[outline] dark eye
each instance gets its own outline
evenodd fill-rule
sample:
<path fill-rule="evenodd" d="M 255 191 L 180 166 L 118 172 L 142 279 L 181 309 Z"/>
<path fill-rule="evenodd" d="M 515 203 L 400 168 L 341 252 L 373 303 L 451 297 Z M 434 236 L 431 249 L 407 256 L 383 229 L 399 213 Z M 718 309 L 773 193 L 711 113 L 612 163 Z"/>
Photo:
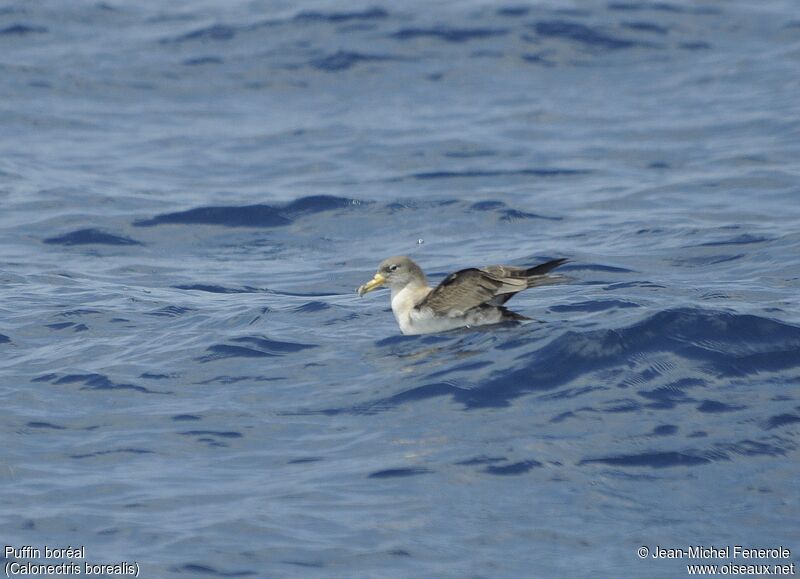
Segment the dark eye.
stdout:
<path fill-rule="evenodd" d="M 397 264 L 393 264 L 389 266 L 389 270 L 393 272 L 397 270 L 399 266 Z"/>

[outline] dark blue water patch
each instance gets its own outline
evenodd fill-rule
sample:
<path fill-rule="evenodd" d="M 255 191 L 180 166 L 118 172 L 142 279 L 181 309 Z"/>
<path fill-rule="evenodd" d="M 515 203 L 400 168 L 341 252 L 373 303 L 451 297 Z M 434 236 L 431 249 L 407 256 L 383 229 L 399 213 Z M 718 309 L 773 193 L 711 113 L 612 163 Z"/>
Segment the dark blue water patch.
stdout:
<path fill-rule="evenodd" d="M 142 373 L 138 376 L 141 378 L 155 380 L 161 380 L 168 379 L 174 377 L 173 375 L 153 373 L 147 372 Z"/>
<path fill-rule="evenodd" d="M 304 568 L 313 568 L 311 569 L 319 568 L 323 568 L 324 564 L 320 561 L 310 561 L 288 560 L 282 561 L 282 563 L 299 567 Z"/>
<path fill-rule="evenodd" d="M 192 430 L 179 432 L 177 433 L 184 436 L 207 436 L 224 438 L 229 439 L 236 439 L 244 437 L 240 432 L 234 431 L 198 430 Z"/>
<path fill-rule="evenodd" d="M 383 54 L 373 54 L 350 51 L 343 51 L 341 50 L 327 56 L 313 59 L 309 62 L 311 66 L 320 70 L 331 72 L 336 72 L 349 69 L 360 63 L 371 62 L 380 62 L 405 60 L 404 58 Z"/>
<path fill-rule="evenodd" d="M 330 304 L 320 301 L 311 301 L 296 307 L 292 309 L 293 312 L 300 313 L 310 313 L 322 311 L 327 310 L 331 308 Z"/>
<path fill-rule="evenodd" d="M 535 467 L 539 467 L 544 466 L 538 461 L 534 460 L 521 461 L 507 465 L 491 465 L 486 467 L 483 472 L 494 475 L 503 476 L 518 475 L 526 473 Z"/>
<path fill-rule="evenodd" d="M 436 171 L 415 173 L 407 177 L 419 180 L 449 179 L 464 178 L 478 178 L 512 176 L 526 176 L 549 177 L 583 175 L 590 171 L 571 169 L 556 168 L 548 169 L 527 168 L 523 169 L 491 170 Z"/>
<path fill-rule="evenodd" d="M 79 332 L 88 331 L 89 327 L 85 324 L 81 323 L 74 326 L 73 331 L 75 332 Z"/>
<path fill-rule="evenodd" d="M 382 8 L 374 7 L 359 11 L 343 12 L 328 12 L 304 11 L 297 14 L 294 18 L 295 21 L 341 23 L 345 22 L 369 20 L 382 20 L 389 17 L 389 13 Z"/>
<path fill-rule="evenodd" d="M 719 413 L 732 412 L 745 409 L 745 406 L 732 405 L 717 401 L 708 399 L 702 401 L 697 407 L 697 411 L 705 413 Z"/>
<path fill-rule="evenodd" d="M 390 35 L 392 38 L 403 41 L 411 40 L 419 38 L 432 38 L 452 43 L 462 43 L 478 39 L 483 39 L 506 35 L 509 31 L 504 28 L 454 28 L 439 25 L 431 28 L 413 28 L 415 27 L 401 29 Z"/>
<path fill-rule="evenodd" d="M 649 22 L 639 21 L 630 21 L 628 22 L 623 22 L 622 27 L 632 30 L 657 34 L 661 35 L 665 35 L 669 33 L 669 28 Z"/>
<path fill-rule="evenodd" d="M 318 462 L 323 461 L 323 457 L 309 457 L 305 458 L 300 458 L 291 460 L 286 463 L 288 464 L 303 464 L 314 463 Z"/>
<path fill-rule="evenodd" d="M 237 28 L 232 26 L 221 24 L 216 24 L 210 26 L 201 28 L 171 39 L 163 39 L 161 43 L 180 43 L 194 41 L 226 41 L 234 38 L 237 32 Z"/>
<path fill-rule="evenodd" d="M 482 150 L 453 151 L 449 151 L 444 153 L 444 157 L 455 158 L 468 158 L 491 157 L 499 154 L 495 151 L 490 149 L 480 149 Z"/>
<path fill-rule="evenodd" d="M 274 340 L 261 336 L 247 336 L 232 339 L 231 341 L 238 343 L 245 343 L 250 344 L 258 348 L 262 351 L 277 355 L 294 353 L 309 349 L 318 347 L 317 345 L 311 344 L 288 342 Z"/>
<path fill-rule="evenodd" d="M 497 16 L 514 18 L 515 17 L 521 17 L 527 15 L 530 11 L 530 7 L 526 6 L 508 6 L 499 8 L 494 12 Z"/>
<path fill-rule="evenodd" d="M 473 203 L 468 208 L 473 211 L 492 212 L 496 213 L 501 221 L 512 221 L 530 219 L 541 219 L 559 221 L 564 219 L 560 217 L 546 216 L 539 214 L 531 213 L 508 207 L 504 202 L 492 200 L 486 200 Z"/>
<path fill-rule="evenodd" d="M 51 382 L 56 379 L 59 375 L 55 373 L 50 373 L 31 379 L 31 382 Z"/>
<path fill-rule="evenodd" d="M 83 459 L 109 455 L 114 454 L 134 454 L 138 455 L 147 454 L 155 454 L 155 452 L 151 450 L 135 448 L 122 448 L 118 449 L 108 450 L 102 451 L 98 451 L 90 453 L 70 455 L 70 458 L 77 459 Z"/>
<path fill-rule="evenodd" d="M 181 63 L 185 66 L 199 66 L 215 64 L 221 64 L 224 62 L 222 58 L 214 56 L 205 56 L 203 57 L 199 57 L 187 59 Z"/>
<path fill-rule="evenodd" d="M 474 203 L 469 208 L 473 210 L 484 211 L 493 211 L 499 209 L 505 208 L 506 204 L 502 201 L 490 200 L 481 201 Z"/>
<path fill-rule="evenodd" d="M 665 436 L 669 436 L 673 435 L 677 433 L 679 429 L 676 425 L 661 425 L 654 427 L 650 435 L 657 437 Z"/>
<path fill-rule="evenodd" d="M 127 237 L 111 234 L 98 229 L 88 228 L 71 232 L 60 236 L 52 237 L 45 239 L 44 243 L 70 246 L 73 245 L 109 245 L 120 246 L 143 245 L 141 242 Z"/>
<path fill-rule="evenodd" d="M 685 50 L 696 51 L 708 50 L 712 47 L 709 43 L 702 41 L 697 41 L 693 42 L 688 42 L 680 43 L 679 47 Z"/>
<path fill-rule="evenodd" d="M 259 382 L 269 382 L 286 380 L 286 377 L 278 376 L 245 375 L 240 376 L 219 375 L 205 380 L 194 382 L 194 384 L 202 385 L 213 384 L 233 384 L 244 381 Z"/>
<path fill-rule="evenodd" d="M 623 300 L 589 300 L 591 301 L 580 302 L 572 304 L 568 304 L 551 306 L 549 310 L 555 312 L 595 312 L 613 309 L 640 308 L 639 304 Z"/>
<path fill-rule="evenodd" d="M 526 53 L 519 56 L 524 62 L 534 64 L 541 64 L 547 66 L 552 66 L 554 65 L 553 61 L 548 59 L 545 53 Z"/>
<path fill-rule="evenodd" d="M 43 34 L 48 32 L 47 27 L 17 23 L 4 28 L 0 29 L 0 36 L 6 35 L 9 36 L 21 36 L 33 34 Z"/>
<path fill-rule="evenodd" d="M 504 462 L 508 460 L 506 457 L 497 457 L 479 456 L 473 458 L 460 461 L 454 463 L 455 465 L 464 466 L 472 466 L 477 465 L 492 464 L 500 462 Z"/>
<path fill-rule="evenodd" d="M 630 2 L 612 2 L 608 4 L 609 10 L 618 11 L 646 11 L 644 10 L 678 13 L 682 13 L 686 11 L 685 8 L 672 4 L 664 3 Z"/>
<path fill-rule="evenodd" d="M 250 293 L 255 293 L 264 292 L 265 290 L 248 286 L 244 286 L 239 288 L 233 288 L 210 284 L 182 284 L 182 285 L 171 286 L 176 289 L 207 292 L 210 293 L 227 294 Z"/>
<path fill-rule="evenodd" d="M 587 46 L 608 50 L 617 50 L 638 47 L 652 47 L 652 44 L 630 39 L 615 37 L 581 23 L 563 20 L 552 20 L 550 21 L 541 21 L 531 25 L 539 36 L 566 39 Z"/>
<path fill-rule="evenodd" d="M 321 414 L 331 416 L 345 413 L 370 415 L 397 407 L 402 404 L 420 401 L 441 396 L 455 396 L 459 388 L 447 382 L 437 382 L 412 388 L 388 397 L 343 408 L 331 408 L 310 412 L 310 414 Z M 308 414 L 308 412 L 301 412 L 297 414 Z"/>
<path fill-rule="evenodd" d="M 685 265 L 691 267 L 700 267 L 708 265 L 714 265 L 738 260 L 744 258 L 746 254 L 725 254 L 723 255 L 715 255 L 684 258 L 678 258 L 671 260 L 675 265 L 680 266 Z"/>
<path fill-rule="evenodd" d="M 9 343 L 11 342 L 11 340 L 7 335 L 1 334 L 0 335 L 0 344 Z"/>
<path fill-rule="evenodd" d="M 68 310 L 57 314 L 58 317 L 63 317 L 80 316 L 94 314 L 98 314 L 103 313 L 99 310 L 87 308 L 78 308 L 80 309 Z"/>
<path fill-rule="evenodd" d="M 747 234 L 743 234 L 730 239 L 703 243 L 691 247 L 698 247 L 736 245 L 741 245 L 761 243 L 771 241 L 769 238 Z"/>
<path fill-rule="evenodd" d="M 241 571 L 223 571 L 211 566 L 199 564 L 186 564 L 175 568 L 173 570 L 178 573 L 185 573 L 191 576 L 206 576 L 229 577 L 246 577 L 259 575 L 254 571 L 243 570 Z"/>
<path fill-rule="evenodd" d="M 667 468 L 681 466 L 685 466 L 689 467 L 708 464 L 712 462 L 709 458 L 675 451 L 669 452 L 656 452 L 586 459 L 579 461 L 579 466 L 594 464 L 602 464 L 610 466 L 630 467 Z"/>
<path fill-rule="evenodd" d="M 182 422 L 189 421 L 197 421 L 201 420 L 201 417 L 196 415 L 190 414 L 180 414 L 170 417 L 174 421 L 178 421 Z"/>
<path fill-rule="evenodd" d="M 185 307 L 180 306 L 170 305 L 148 313 L 146 315 L 158 317 L 178 317 L 182 315 L 196 310 L 195 308 Z"/>
<path fill-rule="evenodd" d="M 225 344 L 216 344 L 207 348 L 207 355 L 197 358 L 199 362 L 209 362 L 217 360 L 232 358 L 267 358 L 280 356 L 277 354 L 256 349 L 240 346 Z"/>
<path fill-rule="evenodd" d="M 65 430 L 66 427 L 47 422 L 41 421 L 31 421 L 26 424 L 27 427 L 32 428 L 42 429 L 61 430 Z"/>
<path fill-rule="evenodd" d="M 613 291 L 622 289 L 637 288 L 660 289 L 666 289 L 666 286 L 665 286 L 648 281 L 638 280 L 637 281 L 625 282 L 610 284 L 602 288 L 605 291 Z"/>
<path fill-rule="evenodd" d="M 770 430 L 793 424 L 800 422 L 800 416 L 789 413 L 785 413 L 783 414 L 775 415 L 766 420 L 763 425 L 766 430 Z"/>
<path fill-rule="evenodd" d="M 46 327 L 55 330 L 60 330 L 65 329 L 71 327 L 75 325 L 73 322 L 61 322 L 63 323 L 59 323 L 47 324 Z"/>
<path fill-rule="evenodd" d="M 53 383 L 57 385 L 80 383 L 85 384 L 80 390 L 130 390 L 143 393 L 166 393 L 164 392 L 158 392 L 139 385 L 126 383 L 118 383 L 111 380 L 106 376 L 98 373 L 91 373 L 89 374 L 76 374 L 66 375 L 60 378 L 56 379 Z"/>
<path fill-rule="evenodd" d="M 196 224 L 218 225 L 228 227 L 279 227 L 291 224 L 292 220 L 281 213 L 281 209 L 268 205 L 251 205 L 247 206 L 217 206 L 201 207 L 184 211 L 162 214 L 150 219 L 138 220 L 133 223 L 134 226 L 146 227 L 165 224 L 179 224 L 183 225 Z"/>
<path fill-rule="evenodd" d="M 164 224 L 197 224 L 218 225 L 228 227 L 247 227 L 266 228 L 286 226 L 292 223 L 295 217 L 338 209 L 356 207 L 367 203 L 349 198 L 321 195 L 300 198 L 282 206 L 262 204 L 242 206 L 212 206 L 195 208 L 189 210 L 158 215 L 152 218 L 133 221 L 135 226 L 146 227 Z"/>
<path fill-rule="evenodd" d="M 369 474 L 368 478 L 384 479 L 387 478 L 399 478 L 415 476 L 432 473 L 432 470 L 422 467 L 412 467 L 408 468 L 401 468 L 381 470 Z"/>

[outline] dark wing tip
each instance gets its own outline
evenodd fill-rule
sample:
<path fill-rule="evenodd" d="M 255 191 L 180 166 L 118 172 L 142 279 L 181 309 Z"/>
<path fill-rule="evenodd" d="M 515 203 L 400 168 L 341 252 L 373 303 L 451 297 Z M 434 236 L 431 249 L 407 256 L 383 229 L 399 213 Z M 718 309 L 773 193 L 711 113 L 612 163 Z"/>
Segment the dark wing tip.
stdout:
<path fill-rule="evenodd" d="M 540 275 L 544 275 L 563 264 L 569 261 L 568 258 L 560 258 L 558 259 L 552 260 L 533 267 L 526 270 L 525 273 L 528 277 Z"/>

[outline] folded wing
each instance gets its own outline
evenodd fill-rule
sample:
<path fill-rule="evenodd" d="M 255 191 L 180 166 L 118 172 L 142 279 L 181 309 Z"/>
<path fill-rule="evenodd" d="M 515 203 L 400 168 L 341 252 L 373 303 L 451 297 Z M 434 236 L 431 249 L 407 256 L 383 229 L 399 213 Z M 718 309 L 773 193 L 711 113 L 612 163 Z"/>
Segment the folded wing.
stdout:
<path fill-rule="evenodd" d="M 500 306 L 517 293 L 530 287 L 558 281 L 558 278 L 547 278 L 546 273 L 565 262 L 565 258 L 548 262 L 532 268 L 523 268 L 507 266 L 490 266 L 482 269 L 472 268 L 458 271 L 448 276 L 417 305 L 417 309 L 429 308 L 435 314 L 445 316 L 458 316 L 471 309 L 483 305 Z"/>

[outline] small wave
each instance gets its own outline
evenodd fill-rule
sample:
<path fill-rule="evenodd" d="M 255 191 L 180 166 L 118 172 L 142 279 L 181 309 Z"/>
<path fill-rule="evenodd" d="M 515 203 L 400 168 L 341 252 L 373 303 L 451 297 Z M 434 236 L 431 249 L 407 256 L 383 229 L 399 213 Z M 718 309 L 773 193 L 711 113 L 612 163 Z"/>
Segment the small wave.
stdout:
<path fill-rule="evenodd" d="M 185 284 L 181 285 L 171 286 L 176 289 L 224 294 L 253 293 L 264 291 L 252 287 L 246 286 L 239 288 L 233 288 L 209 284 Z"/>
<path fill-rule="evenodd" d="M 638 47 L 653 47 L 652 44 L 630 39 L 615 37 L 581 23 L 562 20 L 539 21 L 532 26 L 539 36 L 560 38 L 572 41 L 588 46 L 610 50 L 617 50 Z"/>
<path fill-rule="evenodd" d="M 374 472 L 369 474 L 367 478 L 373 478 L 378 479 L 408 477 L 431 473 L 432 471 L 426 468 L 418 467 L 412 467 L 410 468 L 404 468 L 388 469 Z"/>
<path fill-rule="evenodd" d="M 424 172 L 411 174 L 409 177 L 414 179 L 421 180 L 467 178 L 501 177 L 504 176 L 529 176 L 546 177 L 569 176 L 586 174 L 589 171 L 571 169 L 555 168 L 527 168 L 523 169 L 491 170 L 438 171 Z"/>
<path fill-rule="evenodd" d="M 509 30 L 504 28 L 499 29 L 485 28 L 454 28 L 441 26 L 437 26 L 432 28 L 405 28 L 397 31 L 390 35 L 392 38 L 403 41 L 411 40 L 421 38 L 432 38 L 452 43 L 462 43 L 477 39 L 483 39 L 493 37 L 502 36 L 508 34 Z"/>
<path fill-rule="evenodd" d="M 57 430 L 65 430 L 67 427 L 62 426 L 47 422 L 39 421 L 31 421 L 27 423 L 26 422 L 26 426 L 30 428 L 44 429 Z"/>
<path fill-rule="evenodd" d="M 544 466 L 541 462 L 532 459 L 530 460 L 522 461 L 506 465 L 490 465 L 483 469 L 483 472 L 494 475 L 503 476 L 518 475 L 526 473 L 534 468 Z"/>
<path fill-rule="evenodd" d="M 39 26 L 17 23 L 4 28 L 0 29 L 0 35 L 17 36 L 22 36 L 32 34 L 43 34 L 48 32 L 47 27 Z"/>
<path fill-rule="evenodd" d="M 361 205 L 363 203 L 354 199 L 323 195 L 303 197 L 282 206 L 262 204 L 243 206 L 216 206 L 200 207 L 183 211 L 162 214 L 149 219 L 136 220 L 133 224 L 140 227 L 147 227 L 165 224 L 197 224 L 218 225 L 228 227 L 247 227 L 266 228 L 290 225 L 297 216 Z"/>
<path fill-rule="evenodd" d="M 623 22 L 622 25 L 625 28 L 636 31 L 654 33 L 654 34 L 665 35 L 669 33 L 669 28 L 649 22 L 635 21 L 637 22 Z"/>
<path fill-rule="evenodd" d="M 245 570 L 239 571 L 223 571 L 209 565 L 188 563 L 174 569 L 179 573 L 185 573 L 191 576 L 207 576 L 228 577 L 232 578 L 239 577 L 244 577 L 259 576 L 258 572 Z"/>
<path fill-rule="evenodd" d="M 382 54 L 372 54 L 341 50 L 327 56 L 313 59 L 310 61 L 310 65 L 315 68 L 328 72 L 336 72 L 350 69 L 359 63 L 372 62 L 400 61 L 405 59 L 397 56 Z"/>
<path fill-rule="evenodd" d="M 344 12 L 327 12 L 305 11 L 298 13 L 294 18 L 295 21 L 340 23 L 361 20 L 382 20 L 389 17 L 389 13 L 382 8 L 374 7 L 360 11 Z"/>
<path fill-rule="evenodd" d="M 220 24 L 217 24 L 198 29 L 171 39 L 162 40 L 162 43 L 180 43 L 192 41 L 205 41 L 209 40 L 216 41 L 226 41 L 232 39 L 236 34 L 239 28 L 232 26 Z"/>
<path fill-rule="evenodd" d="M 316 345 L 279 341 L 257 336 L 247 336 L 231 339 L 236 344 L 216 344 L 208 347 L 206 351 L 210 353 L 198 360 L 205 362 L 228 358 L 261 358 L 276 357 L 318 347 Z"/>
<path fill-rule="evenodd" d="M 610 466 L 663 468 L 681 466 L 695 466 L 708 464 L 712 462 L 709 458 L 683 452 L 669 451 L 667 452 L 648 452 L 637 454 L 604 457 L 600 458 L 585 459 L 579 462 L 579 465 L 602 464 Z"/>
<path fill-rule="evenodd" d="M 89 244 L 122 246 L 143 245 L 141 242 L 127 237 L 111 234 L 98 229 L 88 228 L 71 232 L 60 236 L 52 237 L 45 239 L 44 243 L 50 244 L 67 245 L 89 245 Z"/>
<path fill-rule="evenodd" d="M 59 378 L 52 374 L 50 381 L 57 385 L 79 383 L 83 384 L 82 390 L 129 390 L 144 393 L 166 393 L 152 390 L 136 384 L 114 382 L 105 375 L 97 373 L 92 373 L 88 374 L 75 374 L 65 375 Z"/>

